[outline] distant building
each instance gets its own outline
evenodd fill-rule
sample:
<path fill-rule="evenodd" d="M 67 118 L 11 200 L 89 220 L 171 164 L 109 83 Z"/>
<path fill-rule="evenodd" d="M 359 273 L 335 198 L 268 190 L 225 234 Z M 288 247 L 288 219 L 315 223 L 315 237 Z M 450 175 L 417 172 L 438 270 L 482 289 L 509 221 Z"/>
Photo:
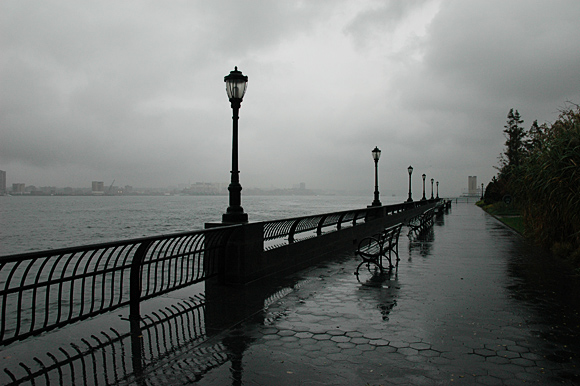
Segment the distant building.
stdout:
<path fill-rule="evenodd" d="M 468 195 L 473 196 L 475 196 L 479 194 L 479 191 L 477 185 L 477 176 L 469 176 L 468 179 Z"/>
<path fill-rule="evenodd" d="M 40 187 L 38 190 L 42 192 L 44 194 L 51 195 L 55 195 L 57 190 L 58 189 L 54 186 L 47 186 L 43 187 Z"/>
<path fill-rule="evenodd" d="M 6 171 L 0 170 L 0 195 L 6 194 Z"/>
<path fill-rule="evenodd" d="M 25 192 L 25 184 L 23 183 L 13 183 L 12 186 L 12 193 L 15 194 L 24 194 Z"/>
<path fill-rule="evenodd" d="M 104 195 L 104 182 L 102 181 L 92 181 L 92 194 L 95 195 Z"/>
<path fill-rule="evenodd" d="M 302 182 L 298 184 L 294 184 L 292 188 L 294 189 L 305 190 L 306 188 L 306 184 L 303 182 Z"/>
<path fill-rule="evenodd" d="M 216 195 L 223 194 L 225 190 L 225 184 L 217 183 L 213 183 L 197 182 L 193 184 L 188 188 L 183 190 L 183 193 L 187 194 L 196 195 Z"/>

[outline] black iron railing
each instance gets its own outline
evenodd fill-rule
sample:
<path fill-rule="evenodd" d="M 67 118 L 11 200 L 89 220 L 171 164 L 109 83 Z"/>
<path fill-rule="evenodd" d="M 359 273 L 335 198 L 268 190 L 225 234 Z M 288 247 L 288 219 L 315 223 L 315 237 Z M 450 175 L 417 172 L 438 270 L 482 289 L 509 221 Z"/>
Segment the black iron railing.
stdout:
<path fill-rule="evenodd" d="M 219 274 L 223 266 L 226 252 L 231 236 L 243 225 L 235 225 L 196 231 L 69 248 L 0 257 L 0 345 L 5 345 L 15 341 L 128 305 L 131 318 L 139 319 L 140 301 L 196 283 Z M 260 224 L 263 228 L 262 240 L 252 240 L 263 243 L 263 249 L 267 250 L 360 224 L 370 217 L 389 215 L 417 207 L 434 201 L 433 200 L 376 207 L 264 222 Z"/>
<path fill-rule="evenodd" d="M 131 306 L 130 315 L 138 317 L 140 301 L 201 281 L 218 274 L 218 261 L 225 251 L 228 239 L 238 226 L 232 226 L 213 229 L 100 244 L 0 257 L 0 344 L 5 344 L 127 305 Z"/>
<path fill-rule="evenodd" d="M 272 249 L 304 239 L 318 236 L 326 232 L 337 231 L 344 228 L 354 226 L 364 222 L 367 218 L 378 210 L 385 210 L 384 214 L 388 215 L 396 213 L 422 205 L 428 202 L 412 202 L 378 207 L 374 207 L 308 216 L 263 222 L 264 233 L 265 249 Z"/>

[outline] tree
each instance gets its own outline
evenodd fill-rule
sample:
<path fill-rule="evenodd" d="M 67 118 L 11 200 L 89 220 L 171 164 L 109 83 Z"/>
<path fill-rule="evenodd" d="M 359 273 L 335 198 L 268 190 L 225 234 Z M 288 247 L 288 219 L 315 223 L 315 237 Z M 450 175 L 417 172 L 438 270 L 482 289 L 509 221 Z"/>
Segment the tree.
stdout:
<path fill-rule="evenodd" d="M 528 138 L 525 144 L 526 150 L 528 156 L 535 152 L 540 152 L 543 150 L 543 146 L 548 128 L 546 124 L 539 125 L 535 119 L 527 134 Z"/>
<path fill-rule="evenodd" d="M 507 190 L 505 186 L 505 179 L 499 180 L 494 176 L 485 189 L 484 200 L 486 204 L 490 204 L 496 202 L 501 201 Z"/>
<path fill-rule="evenodd" d="M 550 247 L 557 254 L 570 257 L 580 267 L 580 105 L 573 104 L 560 111 L 559 119 L 551 124 L 538 125 L 535 120 L 527 133 L 521 126 L 523 122 L 517 110 L 510 109 L 504 132 L 506 139 L 506 150 L 501 156 L 498 177 L 494 177 L 486 189 L 485 198 L 486 202 L 498 201 L 504 194 L 510 194 L 516 197 L 516 204 L 522 215 L 527 235 L 540 244 Z"/>
<path fill-rule="evenodd" d="M 580 260 L 580 106 L 574 105 L 562 110 L 557 121 L 550 125 L 537 126 L 537 130 L 532 126 L 531 132 L 532 144 L 535 139 L 535 145 L 524 159 L 522 165 L 511 176 L 511 186 L 520 203 L 528 234 L 541 243 L 548 246 L 558 243 L 571 250 L 576 249 L 575 256 Z"/>
<path fill-rule="evenodd" d="M 508 118 L 507 123 L 504 127 L 506 129 L 503 131 L 507 141 L 505 142 L 506 148 L 505 154 L 506 160 L 506 166 L 511 167 L 516 167 L 520 165 L 525 151 L 525 144 L 526 132 L 524 128 L 520 126 L 524 121 L 522 120 L 518 111 L 511 108 L 507 117 Z"/>
<path fill-rule="evenodd" d="M 523 121 L 518 111 L 511 108 L 507 116 L 508 119 L 503 131 L 506 140 L 505 145 L 505 151 L 499 156 L 500 166 L 495 168 L 499 171 L 497 180 L 492 185 L 494 194 L 490 195 L 486 201 L 494 200 L 506 194 L 512 194 L 513 190 L 511 185 L 513 180 L 517 179 L 517 175 L 527 153 L 527 143 L 526 141 L 527 133 L 521 125 Z"/>

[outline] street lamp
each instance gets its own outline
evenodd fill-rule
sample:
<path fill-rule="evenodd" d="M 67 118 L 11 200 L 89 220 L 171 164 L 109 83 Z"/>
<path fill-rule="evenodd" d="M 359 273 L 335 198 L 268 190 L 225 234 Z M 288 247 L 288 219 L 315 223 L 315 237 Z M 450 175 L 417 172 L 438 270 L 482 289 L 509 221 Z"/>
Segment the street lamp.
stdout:
<path fill-rule="evenodd" d="M 412 196 L 411 185 L 411 176 L 413 171 L 413 167 L 411 166 L 409 166 L 407 170 L 408 170 L 409 178 L 409 190 L 407 202 L 413 202 Z"/>
<path fill-rule="evenodd" d="M 239 111 L 243 97 L 247 88 L 248 77 L 244 75 L 236 68 L 223 78 L 226 84 L 226 90 L 233 112 L 233 130 L 232 153 L 232 159 L 231 182 L 228 188 L 229 194 L 229 206 L 226 212 L 222 217 L 222 222 L 227 223 L 243 223 L 248 222 L 248 215 L 243 210 L 241 203 L 241 192 L 242 188 L 239 182 L 238 157 L 238 127 Z"/>
<path fill-rule="evenodd" d="M 422 201 L 426 200 L 425 193 L 425 183 L 426 175 L 424 174 L 422 175 L 423 185 L 423 196 L 421 200 Z"/>
<path fill-rule="evenodd" d="M 374 199 L 371 205 L 372 206 L 382 206 L 381 202 L 379 201 L 378 180 L 378 162 L 380 158 L 381 152 L 381 151 L 377 146 L 371 151 L 372 155 L 375 165 L 375 184 Z"/>
<path fill-rule="evenodd" d="M 432 177 L 431 179 L 431 200 L 435 199 L 434 198 L 434 194 L 433 196 L 434 190 L 433 192 L 434 188 L 433 190 L 434 179 Z"/>
<path fill-rule="evenodd" d="M 485 199 L 484 198 L 484 185 L 482 182 L 481 187 L 481 200 Z"/>
<path fill-rule="evenodd" d="M 436 184 L 436 199 L 439 199 L 439 196 L 438 191 L 439 181 L 437 181 Z"/>

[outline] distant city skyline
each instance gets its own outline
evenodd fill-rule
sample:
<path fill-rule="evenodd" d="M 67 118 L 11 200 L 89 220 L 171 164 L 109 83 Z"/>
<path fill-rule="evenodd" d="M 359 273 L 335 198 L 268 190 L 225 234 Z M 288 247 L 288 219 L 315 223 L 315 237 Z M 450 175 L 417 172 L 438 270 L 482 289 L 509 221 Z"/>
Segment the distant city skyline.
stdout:
<path fill-rule="evenodd" d="M 18 185 L 18 192 L 42 194 L 78 195 L 99 194 L 115 195 L 124 194 L 164 193 L 205 194 L 212 194 L 227 195 L 228 182 L 206 182 L 200 181 L 189 183 L 182 182 L 162 187 L 148 186 L 136 186 L 125 184 L 114 185 L 116 179 L 111 182 L 92 180 L 88 180 L 85 186 L 78 186 L 41 185 L 32 183 L 20 182 L 9 182 L 3 194 L 15 192 L 14 186 Z M 252 186 L 244 187 L 242 194 L 258 194 L 262 192 L 266 194 L 273 191 L 310 190 L 304 182 L 299 182 L 280 187 L 271 185 L 267 187 L 261 186 Z M 471 195 L 480 194 L 481 188 L 475 185 L 473 181 L 477 181 L 477 176 L 468 176 L 468 182 L 461 190 L 452 194 L 440 194 L 441 197 L 454 197 L 467 194 Z M 311 191 L 319 192 L 341 192 L 345 194 L 371 194 L 372 187 L 357 189 L 315 189 Z M 408 187 L 389 189 L 383 189 L 379 187 L 383 194 L 405 196 L 408 191 Z M 414 176 L 419 180 L 412 182 L 413 197 L 420 197 L 422 193 L 422 183 L 421 176 Z M 3 177 L 8 181 L 9 173 L 0 169 L 0 189 Z M 431 187 L 428 180 L 425 187 L 427 196 L 431 194 Z M 16 177 L 13 181 L 20 180 Z"/>
<path fill-rule="evenodd" d="M 180 183 L 163 187 L 139 187 L 135 188 L 131 185 L 114 185 L 115 179 L 109 185 L 104 181 L 91 180 L 86 186 L 66 186 L 48 185 L 44 186 L 32 184 L 27 184 L 23 182 L 12 182 L 10 189 L 6 187 L 6 180 L 7 172 L 0 170 L 0 191 L 3 185 L 4 189 L 3 193 L 15 193 L 22 194 L 26 193 L 41 194 L 55 194 L 70 195 L 81 194 L 104 195 L 132 194 L 143 193 L 147 191 L 154 192 L 180 192 L 186 194 L 192 194 L 227 195 L 229 183 L 223 182 L 206 182 Z M 247 191 L 251 190 L 255 195 L 256 191 L 287 190 L 306 190 L 306 183 L 301 182 L 288 187 L 281 188 L 272 186 L 268 188 L 260 187 L 252 187 L 244 189 Z"/>

